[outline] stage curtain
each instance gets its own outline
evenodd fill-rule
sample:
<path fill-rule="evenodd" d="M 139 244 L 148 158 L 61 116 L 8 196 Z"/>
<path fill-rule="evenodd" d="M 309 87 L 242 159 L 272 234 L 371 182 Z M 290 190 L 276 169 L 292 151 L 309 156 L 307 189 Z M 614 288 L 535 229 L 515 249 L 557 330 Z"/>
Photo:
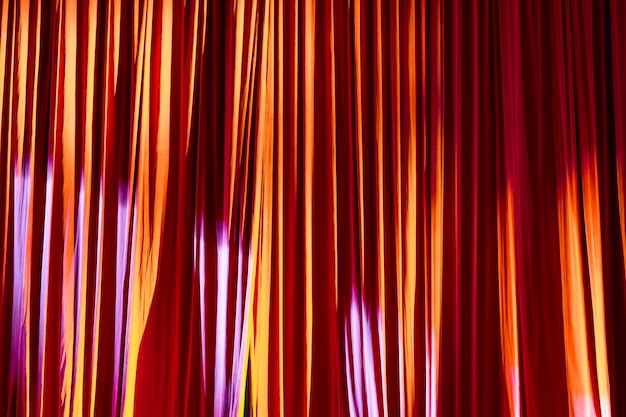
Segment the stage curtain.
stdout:
<path fill-rule="evenodd" d="M 2 0 L 0 15 L 0 415 L 15 416 L 209 416 L 626 416 L 626 2 L 615 0 Z"/>

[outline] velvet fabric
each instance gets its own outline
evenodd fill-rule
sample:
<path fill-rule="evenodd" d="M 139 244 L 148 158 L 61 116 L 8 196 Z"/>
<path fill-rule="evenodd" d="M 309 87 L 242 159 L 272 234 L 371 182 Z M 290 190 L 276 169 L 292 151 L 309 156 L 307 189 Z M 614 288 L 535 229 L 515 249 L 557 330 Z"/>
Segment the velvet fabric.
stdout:
<path fill-rule="evenodd" d="M 626 153 L 626 2 L 616 0 L 2 0 L 0 31 L 0 416 L 216 415 L 301 416 L 626 416 Z"/>

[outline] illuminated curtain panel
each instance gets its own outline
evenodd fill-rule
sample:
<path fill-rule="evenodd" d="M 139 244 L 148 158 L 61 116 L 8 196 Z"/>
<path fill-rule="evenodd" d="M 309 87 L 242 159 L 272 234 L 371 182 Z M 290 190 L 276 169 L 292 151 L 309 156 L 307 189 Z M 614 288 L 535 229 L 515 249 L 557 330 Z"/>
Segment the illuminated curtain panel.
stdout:
<path fill-rule="evenodd" d="M 0 14 L 0 416 L 84 415 L 433 416 L 497 415 L 616 416 L 626 414 L 626 196 L 626 7 L 621 0 L 466 0 L 133 0 L 3 0 Z"/>

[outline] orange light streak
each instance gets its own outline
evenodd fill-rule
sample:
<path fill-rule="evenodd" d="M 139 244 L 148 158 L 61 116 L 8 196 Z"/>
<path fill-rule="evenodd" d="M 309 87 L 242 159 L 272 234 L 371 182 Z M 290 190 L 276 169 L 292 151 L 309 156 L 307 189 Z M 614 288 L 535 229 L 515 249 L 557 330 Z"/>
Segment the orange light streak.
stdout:
<path fill-rule="evenodd" d="M 69 417 L 71 409 L 72 383 L 74 372 L 74 358 L 75 322 L 74 311 L 75 289 L 75 254 L 74 250 L 75 234 L 74 224 L 75 202 L 75 148 L 76 106 L 75 100 L 76 94 L 76 60 L 66 59 L 64 63 L 65 72 L 63 78 L 64 104 L 62 139 L 63 153 L 62 165 L 64 182 L 63 183 L 63 205 L 64 237 L 63 288 L 62 303 L 63 319 L 61 360 L 66 363 L 62 378 L 61 388 L 62 410 L 64 417 Z M 65 4 L 65 26 L 64 31 L 66 56 L 76 56 L 77 44 L 77 15 L 76 0 L 68 0 Z"/>
<path fill-rule="evenodd" d="M 437 413 L 437 393 L 439 362 L 439 349 L 441 317 L 442 278 L 443 256 L 443 180 L 444 176 L 443 165 L 444 158 L 442 128 L 441 107 L 437 111 L 436 142 L 435 147 L 436 151 L 434 164 L 435 174 L 435 186 L 434 193 L 431 197 L 431 261 L 430 289 L 427 285 L 426 299 L 426 305 L 431 307 L 427 315 L 426 331 L 428 358 L 429 363 L 426 367 L 430 369 L 427 378 L 427 415 L 434 417 Z M 437 92 L 441 93 L 441 21 L 440 17 L 441 11 L 438 6 L 437 16 Z"/>
<path fill-rule="evenodd" d="M 6 161 L 0 161 L 6 164 L 5 170 L 6 180 L 3 192 L 4 202 L 4 229 L 3 244 L 2 263 L 0 289 L 0 305 L 3 305 L 5 290 L 5 279 L 7 275 L 7 264 L 8 232 L 9 208 L 11 199 L 10 192 L 10 184 L 12 179 L 11 172 L 12 139 L 9 133 L 6 143 L 0 143 L 0 151 L 6 145 Z M 14 61 L 12 53 L 9 59 L 9 64 L 6 63 L 6 54 L 8 31 L 7 27 L 9 17 L 12 22 L 15 18 L 14 13 L 8 17 L 8 2 L 3 2 L 0 30 L 0 98 L 4 98 L 4 92 L 5 68 L 8 67 L 11 75 L 13 72 Z M 0 132 L 4 131 L 2 116 L 4 99 L 0 99 Z M 9 106 L 9 112 L 8 125 L 5 130 L 10 133 L 12 125 L 12 106 Z M 12 87 L 13 83 L 10 83 L 9 92 L 9 102 L 12 102 L 13 92 Z M 15 42 L 15 35 L 8 50 L 13 51 Z"/>
<path fill-rule="evenodd" d="M 277 172 L 277 202 L 278 206 L 277 210 L 278 214 L 276 219 L 278 223 L 277 235 L 278 257 L 277 273 L 278 283 L 278 332 L 279 336 L 278 347 L 279 351 L 278 356 L 280 404 L 279 412 L 279 416 L 283 417 L 285 413 L 284 408 L 284 321 L 283 317 L 284 311 L 283 302 L 284 282 L 284 124 L 284 22 L 284 0 L 278 0 L 278 48 L 277 57 L 278 73 L 277 86 L 278 90 L 277 101 L 277 144 L 278 148 L 277 155 L 278 159 Z"/>
<path fill-rule="evenodd" d="M 595 155 L 582 167 L 582 181 L 585 233 L 589 266 L 589 274 L 591 293 L 594 343 L 597 381 L 600 399 L 600 412 L 602 416 L 610 416 L 610 391 L 608 370 L 604 308 L 603 270 L 602 263 L 602 243 L 599 194 L 598 187 L 598 176 L 597 159 Z"/>
<path fill-rule="evenodd" d="M 415 4 L 411 1 L 408 22 L 408 58 L 409 100 L 409 145 L 407 163 L 407 177 L 408 189 L 406 207 L 406 222 L 404 226 L 404 255 L 406 259 L 406 265 L 404 275 L 404 284 L 402 288 L 404 295 L 403 313 L 404 317 L 404 354 L 405 382 L 406 415 L 413 416 L 415 412 L 415 320 L 415 302 L 417 267 L 416 263 L 417 251 L 417 178 L 418 165 L 417 158 L 417 124 L 416 120 L 417 108 L 416 52 L 415 41 L 416 28 L 415 21 Z"/>
<path fill-rule="evenodd" d="M 403 228 L 402 209 L 403 205 L 402 184 L 402 143 L 401 112 L 400 67 L 400 58 L 399 11 L 400 5 L 399 0 L 395 1 L 395 75 L 396 79 L 395 88 L 396 99 L 395 103 L 396 113 L 395 125 L 397 129 L 395 142 L 396 148 L 395 160 L 396 162 L 396 183 L 395 194 L 397 197 L 396 205 L 395 222 L 396 285 L 396 312 L 398 323 L 397 327 L 398 337 L 398 377 L 400 404 L 400 416 L 404 417 L 405 413 L 404 346 L 404 328 L 403 303 L 403 283 L 404 279 L 403 272 L 404 268 L 403 261 Z"/>
<path fill-rule="evenodd" d="M 314 149 L 313 145 L 314 135 L 314 91 L 315 41 L 315 6 L 312 0 L 306 0 L 305 5 L 304 16 L 305 20 L 304 29 L 304 116 L 304 124 L 304 203 L 305 233 L 305 269 L 306 289 L 306 335 L 307 357 L 307 414 L 310 410 L 311 377 L 312 355 L 312 322 L 313 318 L 312 291 L 312 263 L 313 259 L 312 242 L 312 199 L 313 167 Z"/>
<path fill-rule="evenodd" d="M 499 302 L 502 357 L 505 372 L 505 376 L 509 405 L 509 415 L 519 417 L 520 411 L 518 406 L 519 392 L 518 379 L 511 375 L 518 375 L 519 370 L 517 315 L 517 300 L 516 287 L 517 283 L 516 270 L 515 239 L 515 217 L 513 196 L 510 184 L 507 183 L 506 196 L 498 198 L 497 224 L 498 228 L 498 264 L 499 286 Z"/>
<path fill-rule="evenodd" d="M 332 175 L 333 197 L 333 243 L 334 255 L 335 293 L 335 311 L 337 311 L 339 304 L 338 262 L 336 254 L 338 253 L 337 236 L 337 192 L 336 145 L 337 141 L 336 101 L 336 68 L 335 51 L 334 6 L 330 6 L 331 15 L 330 19 L 331 25 L 329 41 L 330 45 L 331 69 L 331 157 Z"/>
<path fill-rule="evenodd" d="M 568 174 L 566 182 L 559 191 L 558 198 L 558 213 L 560 242 L 561 278 L 563 295 L 562 300 L 565 338 L 567 379 L 568 383 L 570 415 L 574 415 L 579 403 L 587 398 L 591 398 L 592 392 L 590 371 L 588 361 L 588 353 L 586 327 L 584 310 L 579 306 L 584 306 L 584 298 L 582 278 L 581 237 L 579 222 L 580 216 L 576 181 L 577 173 L 575 169 L 573 173 Z"/>
<path fill-rule="evenodd" d="M 626 178 L 626 171 L 622 165 L 620 160 L 616 158 L 617 160 L 616 168 L 617 172 L 618 198 L 619 206 L 621 234 L 622 242 L 623 255 L 623 259 L 625 262 L 624 271 L 626 274 L 626 205 L 625 188 L 624 181 Z"/>
<path fill-rule="evenodd" d="M 385 238 L 383 184 L 383 137 L 383 128 L 382 53 L 381 18 L 381 5 L 380 0 L 376 1 L 376 86 L 375 90 L 376 102 L 376 141 L 377 145 L 376 154 L 377 192 L 378 196 L 377 201 L 377 220 L 378 226 L 377 230 L 378 252 L 378 301 L 380 314 L 378 318 L 379 343 L 381 367 L 381 381 L 383 397 L 383 415 L 388 416 L 386 369 L 386 350 L 385 346 L 386 334 L 385 286 Z"/>
<path fill-rule="evenodd" d="M 235 55 L 233 96 L 232 121 L 231 152 L 230 169 L 230 186 L 229 201 L 232 202 L 234 193 L 235 179 L 236 159 L 237 159 L 239 136 L 243 134 L 243 129 L 240 128 L 239 114 L 240 110 L 240 99 L 242 64 L 243 55 L 242 51 L 243 47 L 244 23 L 244 12 L 245 2 L 239 1 L 236 6 L 235 46 Z M 229 235 L 230 235 L 233 211 L 233 204 L 230 205 L 228 224 Z M 248 55 L 248 61 L 247 66 L 249 69 L 250 60 Z M 252 49 L 253 48 L 249 48 L 249 56 Z M 250 76 L 248 72 L 246 79 Z M 245 90 L 247 91 L 247 81 Z"/>

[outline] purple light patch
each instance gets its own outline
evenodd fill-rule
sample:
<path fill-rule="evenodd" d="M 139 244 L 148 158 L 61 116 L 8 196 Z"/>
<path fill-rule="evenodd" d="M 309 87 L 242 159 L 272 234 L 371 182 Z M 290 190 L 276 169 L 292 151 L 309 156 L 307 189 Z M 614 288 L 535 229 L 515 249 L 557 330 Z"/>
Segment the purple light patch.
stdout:
<path fill-rule="evenodd" d="M 227 292 L 228 288 L 229 250 L 227 226 L 223 225 L 218 228 L 217 236 L 218 248 L 218 272 L 217 277 L 218 281 L 217 298 L 216 335 L 215 369 L 214 415 L 223 415 L 224 408 L 225 388 L 226 338 Z"/>
<path fill-rule="evenodd" d="M 51 228 L 52 222 L 51 218 L 52 212 L 53 170 L 51 163 L 49 161 L 47 172 L 45 207 L 44 236 L 43 245 L 41 279 L 40 304 L 39 337 L 37 383 L 38 389 L 38 398 L 41 398 L 41 390 L 43 385 L 42 380 L 42 375 L 44 363 L 45 329 L 46 325 L 49 278 L 50 250 Z"/>
<path fill-rule="evenodd" d="M 24 362 L 26 337 L 26 314 L 27 308 L 24 297 L 28 292 L 28 281 L 26 259 L 28 219 L 31 185 L 28 162 L 24 163 L 23 175 L 16 167 L 14 173 L 15 182 L 14 187 L 14 256 L 13 307 L 11 342 L 10 389 L 11 394 L 25 377 L 25 366 Z"/>
<path fill-rule="evenodd" d="M 128 225 L 129 221 L 128 214 L 128 186 L 125 184 L 118 184 L 117 230 L 116 259 L 115 325 L 114 351 L 113 392 L 118 392 L 120 381 L 120 360 L 122 337 L 123 311 L 123 296 L 125 277 L 127 267 L 128 239 Z M 117 410 L 118 395 L 113 395 L 113 410 Z"/>

